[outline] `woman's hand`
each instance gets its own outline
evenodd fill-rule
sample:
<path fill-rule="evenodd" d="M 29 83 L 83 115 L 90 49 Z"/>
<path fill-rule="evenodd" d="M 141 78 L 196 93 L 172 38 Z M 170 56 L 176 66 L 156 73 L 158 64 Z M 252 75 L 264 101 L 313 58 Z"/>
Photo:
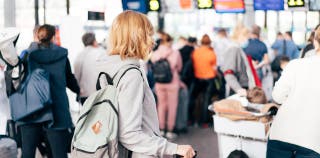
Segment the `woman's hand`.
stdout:
<path fill-rule="evenodd" d="M 193 158 L 195 156 L 195 152 L 193 148 L 189 145 L 178 145 L 177 150 L 177 154 L 183 156 L 183 158 Z"/>
<path fill-rule="evenodd" d="M 239 89 L 236 93 L 241 96 L 246 97 L 247 95 L 247 90 L 245 89 Z"/>
<path fill-rule="evenodd" d="M 179 82 L 179 87 L 184 89 L 188 89 L 187 88 L 186 84 L 182 81 Z"/>

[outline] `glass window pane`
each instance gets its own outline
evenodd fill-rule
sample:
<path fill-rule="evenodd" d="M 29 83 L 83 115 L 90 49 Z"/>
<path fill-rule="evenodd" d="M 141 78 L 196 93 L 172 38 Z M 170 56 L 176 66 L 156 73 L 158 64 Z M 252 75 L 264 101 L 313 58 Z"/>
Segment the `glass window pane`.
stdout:
<path fill-rule="evenodd" d="M 312 29 L 316 27 L 320 22 L 319 21 L 319 12 L 308 12 L 307 15 L 307 25 L 308 29 Z"/>
<path fill-rule="evenodd" d="M 281 32 L 283 32 L 291 30 L 292 22 L 292 13 L 289 11 L 280 11 L 279 14 L 279 26 L 280 24 L 279 28 Z"/>
<path fill-rule="evenodd" d="M 264 27 L 265 23 L 265 13 L 266 12 L 262 11 L 258 10 L 260 11 L 255 11 L 255 24 L 256 24 L 261 27 Z"/>

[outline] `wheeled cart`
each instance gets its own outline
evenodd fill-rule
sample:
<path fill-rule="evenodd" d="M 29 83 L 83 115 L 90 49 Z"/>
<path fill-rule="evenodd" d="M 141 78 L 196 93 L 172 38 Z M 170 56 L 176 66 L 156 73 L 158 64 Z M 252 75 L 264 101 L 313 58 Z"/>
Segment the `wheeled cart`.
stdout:
<path fill-rule="evenodd" d="M 266 158 L 267 140 L 267 133 L 270 123 L 264 123 L 256 121 L 248 121 L 244 120 L 238 121 L 232 121 L 226 118 L 215 115 L 213 116 L 214 124 L 214 129 L 218 136 L 219 158 L 227 158 L 230 153 L 235 150 L 241 150 L 245 152 L 250 158 Z"/>

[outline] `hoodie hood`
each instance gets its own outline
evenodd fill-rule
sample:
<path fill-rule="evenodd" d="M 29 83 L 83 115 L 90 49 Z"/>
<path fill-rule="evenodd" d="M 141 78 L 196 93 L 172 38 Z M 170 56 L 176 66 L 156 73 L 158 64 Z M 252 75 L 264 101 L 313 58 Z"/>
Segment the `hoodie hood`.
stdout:
<path fill-rule="evenodd" d="M 31 59 L 41 64 L 47 64 L 54 63 L 61 60 L 66 58 L 68 54 L 68 53 L 67 49 L 60 47 L 54 44 L 50 44 L 50 45 L 48 48 L 38 45 L 38 43 L 32 43 L 28 49 L 30 53 L 29 56 Z"/>
<path fill-rule="evenodd" d="M 122 60 L 120 57 L 120 55 L 108 55 L 104 54 L 100 56 L 99 56 L 96 63 L 96 67 L 98 72 L 105 72 L 111 76 L 109 77 L 113 77 L 120 69 L 121 68 L 127 65 L 134 65 L 140 67 L 140 64 L 139 59 L 132 59 L 134 58 Z"/>

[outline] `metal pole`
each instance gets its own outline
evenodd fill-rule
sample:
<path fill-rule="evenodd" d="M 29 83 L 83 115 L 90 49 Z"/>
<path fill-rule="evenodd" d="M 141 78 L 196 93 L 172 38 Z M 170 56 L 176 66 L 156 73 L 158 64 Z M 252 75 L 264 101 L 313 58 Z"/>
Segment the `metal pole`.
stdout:
<path fill-rule="evenodd" d="M 293 34 L 294 24 L 294 11 L 291 11 L 292 18 L 291 21 L 292 19 L 291 26 L 291 31 Z"/>
<path fill-rule="evenodd" d="M 264 21 L 264 28 L 267 29 L 268 23 L 268 19 L 267 21 L 268 16 L 267 15 L 267 11 L 265 11 L 264 14 L 265 14 Z"/>
<path fill-rule="evenodd" d="M 35 0 L 35 25 L 39 25 L 39 0 Z"/>
<path fill-rule="evenodd" d="M 16 25 L 16 17 L 15 10 L 16 12 L 15 4 L 15 0 L 5 0 L 4 2 L 3 0 L 4 10 L 4 27 L 15 27 Z"/>
<path fill-rule="evenodd" d="M 66 3 L 67 15 L 71 14 L 70 13 L 70 0 L 66 0 Z"/>
<path fill-rule="evenodd" d="M 306 18 L 305 19 L 305 25 L 306 27 L 304 35 L 305 35 L 305 41 L 307 39 L 308 27 L 308 18 L 307 13 L 309 12 L 305 11 Z"/>
<path fill-rule="evenodd" d="M 46 24 L 46 0 L 43 0 L 43 4 L 44 14 L 44 18 L 43 16 L 44 20 L 44 24 Z"/>
<path fill-rule="evenodd" d="M 277 13 L 277 25 L 276 26 L 277 32 L 280 32 L 280 15 L 278 10 Z"/>
<path fill-rule="evenodd" d="M 167 6 L 166 5 L 165 0 L 161 0 L 159 1 L 161 4 L 161 9 L 159 13 L 158 11 L 158 26 L 159 28 L 157 29 L 161 30 L 164 30 L 165 24 L 165 19 L 164 21 L 165 14 L 167 10 Z"/>

